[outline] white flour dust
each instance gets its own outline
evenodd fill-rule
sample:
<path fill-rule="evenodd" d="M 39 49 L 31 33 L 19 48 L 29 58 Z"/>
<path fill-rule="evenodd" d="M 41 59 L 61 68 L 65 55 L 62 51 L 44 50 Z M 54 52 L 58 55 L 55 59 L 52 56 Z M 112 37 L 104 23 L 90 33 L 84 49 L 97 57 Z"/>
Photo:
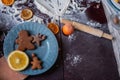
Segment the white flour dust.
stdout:
<path fill-rule="evenodd" d="M 76 40 L 76 35 L 72 34 L 68 36 L 68 39 L 71 43 L 71 41 Z"/>
<path fill-rule="evenodd" d="M 102 24 L 99 23 L 92 20 L 91 20 L 86 23 L 86 24 L 93 27 L 98 28 L 102 27 Z"/>
<path fill-rule="evenodd" d="M 21 1 L 21 0 L 16 0 L 12 6 L 6 6 L 2 4 L 2 2 L 0 2 L 0 7 L 1 9 L 0 9 L 0 12 L 2 12 L 2 14 L 5 14 L 11 16 L 17 23 L 22 23 L 22 22 L 29 22 L 29 21 L 32 21 L 32 22 L 39 22 L 39 23 L 43 23 L 43 18 L 44 18 L 44 15 L 41 15 L 42 13 L 36 16 L 35 14 L 31 19 L 27 20 L 26 21 L 21 18 L 20 14 L 21 14 L 21 11 L 25 8 L 26 8 L 26 5 L 25 4 L 27 4 L 27 7 L 29 7 L 29 8 L 34 10 L 34 9 L 37 9 L 35 5 L 33 2 L 30 2 L 30 0 L 23 0 Z M 37 17 L 37 16 L 40 16 L 40 17 Z M 28 3 L 30 3 L 28 4 Z M 32 0 L 31 0 L 32 1 Z M 36 12 L 37 13 L 37 12 Z M 42 17 L 42 18 L 41 18 Z M 46 20 L 47 20 L 47 19 Z"/>
<path fill-rule="evenodd" d="M 65 61 L 70 63 L 70 67 L 71 66 L 75 67 L 76 66 L 81 62 L 82 62 L 82 59 L 80 55 L 68 54 L 66 56 L 66 60 Z"/>

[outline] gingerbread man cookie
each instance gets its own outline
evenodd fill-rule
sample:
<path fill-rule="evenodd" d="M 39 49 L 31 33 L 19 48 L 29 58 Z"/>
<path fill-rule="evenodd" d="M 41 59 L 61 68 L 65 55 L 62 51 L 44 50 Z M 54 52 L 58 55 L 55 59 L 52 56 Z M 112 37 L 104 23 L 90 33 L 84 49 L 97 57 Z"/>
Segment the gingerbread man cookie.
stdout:
<path fill-rule="evenodd" d="M 18 50 L 19 50 L 23 51 L 27 49 L 31 50 L 34 49 L 35 49 L 35 47 L 32 43 L 33 37 L 31 36 L 29 36 L 28 32 L 25 30 L 21 30 L 18 35 L 18 39 L 17 37 L 16 42 L 18 45 L 17 51 Z"/>
<path fill-rule="evenodd" d="M 39 57 L 35 56 L 34 52 L 32 55 L 32 60 L 34 61 L 31 61 L 32 66 L 32 70 L 37 69 L 41 69 L 43 67 L 41 66 L 42 62 L 37 58 Z"/>
<path fill-rule="evenodd" d="M 45 35 L 41 35 L 40 33 L 36 35 L 33 35 L 33 41 L 32 42 L 37 44 L 39 46 L 41 42 L 42 41 L 46 39 L 46 36 Z"/>

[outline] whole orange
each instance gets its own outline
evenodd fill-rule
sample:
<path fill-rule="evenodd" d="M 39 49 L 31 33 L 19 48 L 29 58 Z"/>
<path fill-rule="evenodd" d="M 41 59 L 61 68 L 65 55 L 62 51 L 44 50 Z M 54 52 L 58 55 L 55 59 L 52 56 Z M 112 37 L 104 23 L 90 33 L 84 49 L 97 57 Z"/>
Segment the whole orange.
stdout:
<path fill-rule="evenodd" d="M 62 28 L 62 30 L 63 34 L 67 35 L 67 36 L 73 33 L 74 31 L 74 29 L 72 25 L 70 24 L 65 24 Z"/>

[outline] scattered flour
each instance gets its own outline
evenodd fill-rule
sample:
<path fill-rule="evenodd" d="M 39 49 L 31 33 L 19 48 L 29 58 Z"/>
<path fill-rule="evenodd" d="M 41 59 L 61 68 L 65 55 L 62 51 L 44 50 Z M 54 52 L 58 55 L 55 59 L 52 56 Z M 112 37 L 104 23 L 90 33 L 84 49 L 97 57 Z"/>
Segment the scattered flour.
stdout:
<path fill-rule="evenodd" d="M 16 0 L 15 3 L 12 6 L 6 6 L 2 4 L 2 2 L 0 2 L 0 11 L 1 13 L 6 14 L 10 16 L 18 23 L 22 23 L 22 22 L 29 22 L 29 21 L 32 21 L 32 22 L 39 22 L 39 23 L 43 23 L 43 19 L 42 18 L 39 18 L 43 16 L 44 19 L 44 14 L 42 13 L 41 14 L 39 13 L 40 17 L 37 17 L 34 15 L 33 18 L 31 18 L 30 20 L 25 21 L 20 17 L 20 13 L 21 13 L 22 9 L 26 8 L 26 6 L 22 4 L 25 4 L 27 2 L 28 7 L 32 8 L 32 9 L 38 9 L 36 8 L 35 4 L 29 1 L 32 1 L 32 0 L 23 0 L 21 1 L 21 0 Z M 43 14 L 42 16 L 41 14 Z M 46 20 L 47 20 L 47 17 Z M 29 2 L 29 4 L 28 3 Z M 27 2 L 28 1 L 28 2 Z"/>
<path fill-rule="evenodd" d="M 76 40 L 76 35 L 72 34 L 68 36 L 68 39 L 71 43 L 71 41 Z"/>
<path fill-rule="evenodd" d="M 86 23 L 86 24 L 93 27 L 98 28 L 102 27 L 102 24 L 99 23 L 92 20 L 91 20 Z"/>
<path fill-rule="evenodd" d="M 75 55 L 67 53 L 65 62 L 69 62 L 70 63 L 69 67 L 70 66 L 76 67 L 81 61 L 82 63 L 82 59 L 80 55 Z"/>

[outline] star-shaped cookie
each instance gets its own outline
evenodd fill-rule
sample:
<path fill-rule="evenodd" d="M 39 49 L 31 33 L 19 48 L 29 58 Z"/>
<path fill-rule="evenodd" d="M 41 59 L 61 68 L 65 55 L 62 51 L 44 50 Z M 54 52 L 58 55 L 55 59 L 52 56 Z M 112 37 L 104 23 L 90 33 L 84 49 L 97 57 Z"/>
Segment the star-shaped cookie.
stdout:
<path fill-rule="evenodd" d="M 46 39 L 46 36 L 39 33 L 40 34 L 34 35 L 32 35 L 33 39 L 33 41 L 32 42 L 37 44 L 39 47 L 41 42 L 42 41 Z"/>

